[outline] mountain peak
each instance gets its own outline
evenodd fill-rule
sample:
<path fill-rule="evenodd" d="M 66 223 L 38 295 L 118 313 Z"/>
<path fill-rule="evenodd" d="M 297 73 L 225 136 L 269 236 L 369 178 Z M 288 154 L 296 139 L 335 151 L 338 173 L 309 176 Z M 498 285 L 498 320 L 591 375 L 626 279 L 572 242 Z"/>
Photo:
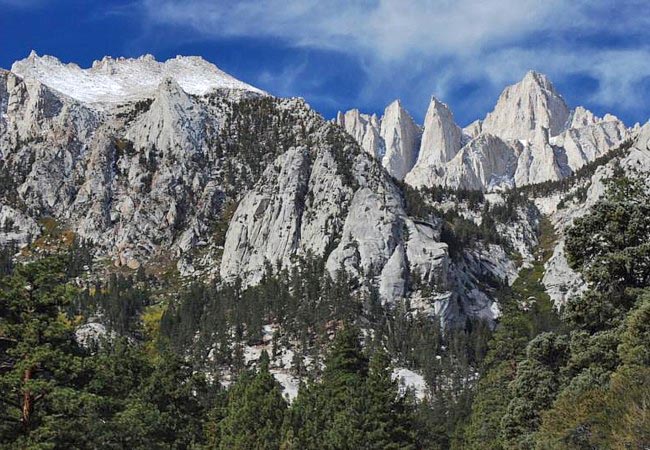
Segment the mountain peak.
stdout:
<path fill-rule="evenodd" d="M 165 76 L 160 83 L 156 91 L 158 94 L 163 93 L 170 93 L 185 92 L 180 85 L 173 77 L 169 76 Z"/>
<path fill-rule="evenodd" d="M 561 95 L 556 91 L 550 80 L 546 75 L 533 71 L 529 71 L 520 82 L 506 87 L 500 96 L 494 110 L 486 116 L 481 129 L 504 139 L 519 140 L 534 140 L 540 128 L 547 128 L 551 137 L 559 134 L 564 130 L 570 115 L 569 109 Z"/>
<path fill-rule="evenodd" d="M 417 160 L 418 148 L 421 133 L 419 128 L 409 113 L 402 105 L 400 100 L 396 100 L 389 104 L 385 109 L 381 122 L 381 136 L 384 141 L 385 152 L 382 163 L 389 173 L 401 181 L 412 168 Z"/>
<path fill-rule="evenodd" d="M 455 157 L 461 147 L 462 131 L 455 122 L 453 114 L 446 104 L 440 101 L 432 95 L 425 119 L 419 154 L 416 162 L 413 168 L 405 177 L 406 182 L 417 187 L 430 184 L 431 178 L 437 168 L 442 166 Z"/>
<path fill-rule="evenodd" d="M 386 107 L 383 114 L 383 118 L 389 115 L 402 116 L 407 117 L 415 123 L 410 113 L 406 109 L 402 103 L 401 99 L 396 99 L 387 106 Z"/>
<path fill-rule="evenodd" d="M 548 76 L 540 72 L 538 72 L 534 70 L 529 70 L 525 75 L 522 81 L 532 81 L 541 85 L 545 84 L 549 82 L 550 82 Z"/>
<path fill-rule="evenodd" d="M 533 70 L 529 70 L 526 74 L 520 83 L 528 87 L 536 87 L 550 92 L 555 95 L 559 96 L 552 82 L 548 76 L 542 73 Z"/>
<path fill-rule="evenodd" d="M 355 108 L 344 112 L 338 112 L 335 122 L 349 133 L 361 146 L 368 153 L 376 157 L 380 156 L 383 152 L 380 134 L 380 123 L 376 113 L 372 115 L 361 113 L 359 109 Z"/>
<path fill-rule="evenodd" d="M 451 112 L 449 106 L 445 103 L 441 101 L 433 95 L 432 95 L 430 99 L 429 109 L 428 113 L 430 111 L 439 111 L 437 112 L 444 111 L 449 111 L 450 114 Z"/>
<path fill-rule="evenodd" d="M 153 55 L 148 54 L 135 58 L 114 57 L 108 56 L 93 62 L 90 68 L 83 68 L 73 63 L 66 64 L 51 56 L 39 56 L 33 49 L 28 57 L 13 64 L 11 71 L 24 78 L 36 79 L 47 86 L 82 102 L 91 103 L 118 103 L 152 96 L 162 81 L 167 77 L 173 78 L 185 92 L 195 95 L 205 95 L 217 89 L 229 89 L 250 91 L 260 94 L 264 92 L 237 79 L 222 71 L 213 64 L 197 56 L 181 56 L 159 63 Z"/>
<path fill-rule="evenodd" d="M 400 109 L 404 109 L 402 103 L 400 99 L 395 99 L 385 108 L 386 110 L 395 108 Z"/>

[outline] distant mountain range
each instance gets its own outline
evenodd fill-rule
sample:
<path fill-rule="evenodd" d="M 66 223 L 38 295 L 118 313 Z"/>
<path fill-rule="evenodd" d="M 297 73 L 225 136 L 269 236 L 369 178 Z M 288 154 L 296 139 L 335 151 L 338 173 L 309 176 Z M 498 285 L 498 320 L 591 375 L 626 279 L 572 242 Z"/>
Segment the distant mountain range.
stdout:
<path fill-rule="evenodd" d="M 423 126 L 419 127 L 397 100 L 387 107 L 381 118 L 364 114 L 355 109 L 337 115 L 336 122 L 347 130 L 367 152 L 379 159 L 391 175 L 413 186 L 434 186 L 491 191 L 566 178 L 586 164 L 605 154 L 638 131 L 639 125 L 631 129 L 610 113 L 601 118 L 580 106 L 571 110 L 545 75 L 530 71 L 521 82 L 505 88 L 493 110 L 486 117 L 460 129 L 447 105 L 432 97 Z"/>

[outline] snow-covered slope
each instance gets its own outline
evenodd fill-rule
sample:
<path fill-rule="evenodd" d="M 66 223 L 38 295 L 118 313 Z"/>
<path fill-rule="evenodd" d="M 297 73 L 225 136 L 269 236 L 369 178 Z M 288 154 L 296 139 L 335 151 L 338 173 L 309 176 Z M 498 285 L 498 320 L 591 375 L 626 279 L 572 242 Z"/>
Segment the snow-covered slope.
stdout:
<path fill-rule="evenodd" d="M 73 63 L 66 64 L 51 56 L 38 56 L 33 50 L 28 57 L 13 64 L 10 71 L 26 79 L 35 79 L 48 86 L 79 101 L 89 103 L 116 103 L 151 96 L 164 79 L 173 78 L 185 92 L 195 95 L 205 95 L 217 89 L 229 89 L 249 91 L 260 94 L 264 92 L 229 75 L 202 58 L 194 56 L 179 56 L 164 62 L 158 62 L 151 54 L 133 59 L 105 57 L 101 60 L 93 62 L 90 68 L 84 69 Z"/>

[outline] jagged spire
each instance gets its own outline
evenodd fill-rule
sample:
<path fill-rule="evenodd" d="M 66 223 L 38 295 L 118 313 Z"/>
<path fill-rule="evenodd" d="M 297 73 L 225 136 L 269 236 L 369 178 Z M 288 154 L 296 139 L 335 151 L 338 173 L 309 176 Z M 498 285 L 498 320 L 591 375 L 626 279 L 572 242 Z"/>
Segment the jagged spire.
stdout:
<path fill-rule="evenodd" d="M 453 115 L 447 105 L 436 98 L 432 97 L 430 103 L 424 122 L 424 128 L 418 163 L 419 164 L 424 163 L 431 164 L 444 163 L 452 159 L 460 149 L 461 145 L 461 130 L 455 122 Z"/>
<path fill-rule="evenodd" d="M 381 122 L 381 135 L 386 150 L 383 158 L 382 163 L 388 172 L 397 179 L 402 180 L 415 164 L 418 153 L 418 149 L 421 133 L 419 128 L 409 113 L 403 107 L 400 100 L 394 100 L 385 110 Z"/>
<path fill-rule="evenodd" d="M 565 129 L 570 112 L 563 98 L 558 94 L 550 80 L 544 75 L 534 71 L 529 71 L 519 83 L 507 87 L 500 96 L 494 110 L 488 114 L 483 123 L 482 130 L 505 139 L 522 140 L 534 140 L 537 132 L 541 127 L 547 128 L 551 137 L 559 134 Z"/>

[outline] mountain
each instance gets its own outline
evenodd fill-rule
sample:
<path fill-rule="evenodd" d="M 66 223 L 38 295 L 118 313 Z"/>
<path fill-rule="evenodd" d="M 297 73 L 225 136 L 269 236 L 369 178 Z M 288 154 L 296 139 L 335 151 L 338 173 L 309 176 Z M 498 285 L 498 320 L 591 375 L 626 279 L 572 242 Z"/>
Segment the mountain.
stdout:
<path fill-rule="evenodd" d="M 548 130 L 548 135 L 552 137 L 557 135 L 564 130 L 570 114 L 569 109 L 564 100 L 556 91 L 552 83 L 545 75 L 530 70 L 519 83 L 507 87 L 501 94 L 493 111 L 486 116 L 482 123 L 481 128 L 483 132 L 491 133 L 507 140 L 523 140 L 534 141 L 543 128 Z"/>
<path fill-rule="evenodd" d="M 407 153 L 417 155 L 416 162 L 403 178 L 406 182 L 415 187 L 443 186 L 455 189 L 470 187 L 488 192 L 508 188 L 564 179 L 585 165 L 615 148 L 631 136 L 632 131 L 613 115 L 599 118 L 580 106 L 571 111 L 546 75 L 531 71 L 518 83 L 504 89 L 493 110 L 482 120 L 476 121 L 461 130 L 448 107 L 433 97 L 426 115 L 421 144 L 413 143 Z M 453 161 L 459 153 L 476 155 L 477 151 L 488 158 L 473 158 L 473 163 Z M 498 138 L 511 149 L 507 152 L 499 145 L 499 156 L 495 156 L 490 148 L 482 148 L 483 144 L 494 147 L 494 138 Z M 477 185 L 477 173 L 481 173 L 480 180 Z M 512 163 L 513 154 L 517 162 Z M 468 151 L 460 152 L 466 146 Z"/>
<path fill-rule="evenodd" d="M 429 177 L 434 176 L 449 161 L 457 154 L 461 147 L 462 134 L 460 129 L 455 123 L 451 112 L 447 106 L 436 99 L 432 97 L 425 119 L 422 139 L 416 163 L 406 176 L 405 181 L 414 186 L 433 185 Z"/>
<path fill-rule="evenodd" d="M 381 119 L 352 109 L 329 124 L 299 99 L 278 99 L 235 79 L 198 57 L 181 57 L 159 63 L 148 55 L 137 59 L 105 58 L 86 69 L 33 53 L 0 75 L 0 137 L 3 185 L 0 242 L 29 243 L 41 232 L 40 219 L 51 217 L 97 248 L 114 266 L 135 269 L 156 261 L 171 261 L 183 276 L 239 280 L 251 286 L 261 281 L 269 264 L 279 269 L 292 267 L 296 258 L 319 256 L 331 277 L 340 270 L 377 288 L 383 303 L 393 304 L 406 297 L 418 298 L 418 308 L 442 315 L 444 323 L 459 323 L 466 317 L 496 317 L 496 297 L 479 279 L 486 274 L 512 283 L 518 271 L 509 252 L 514 247 L 528 261 L 536 244 L 537 213 L 519 209 L 512 223 L 499 225 L 509 237 L 497 240 L 482 213 L 451 192 L 449 199 L 420 198 L 408 187 L 444 187 L 474 191 L 491 191 L 563 179 L 604 155 L 632 134 L 613 115 L 600 119 L 581 107 L 570 112 L 547 78 L 531 71 L 520 83 L 506 88 L 492 114 L 462 131 L 447 105 L 432 97 L 422 132 L 398 100 L 387 107 Z M 484 227 L 483 238 L 457 241 L 460 228 Z M 413 280 L 436 286 L 436 294 L 420 298 L 423 291 Z M 407 183 L 404 187 L 393 182 L 394 177 Z M 522 235 L 511 234 L 512 226 L 521 230 Z"/>
<path fill-rule="evenodd" d="M 53 58 L 32 56 L 13 65 L 16 71 L 2 72 L 3 133 L 0 137 L 4 190 L 2 205 L 7 230 L 0 238 L 28 243 L 39 233 L 38 221 L 49 216 L 93 246 L 115 266 L 133 269 L 159 261 L 175 261 L 181 276 L 242 280 L 245 286 L 260 282 L 268 264 L 281 268 L 292 268 L 295 259 L 314 255 L 324 259 L 325 268 L 333 277 L 340 268 L 358 279 L 376 286 L 384 303 L 397 303 L 414 288 L 409 281 L 415 272 L 420 280 L 438 285 L 437 294 L 421 300 L 421 308 L 441 313 L 446 323 L 462 322 L 466 316 L 494 317 L 493 299 L 480 286 L 472 271 L 494 270 L 479 259 L 470 267 L 462 260 L 452 261 L 447 243 L 441 241 L 441 219 L 434 213 L 413 218 L 402 191 L 377 160 L 383 153 L 395 175 L 404 174 L 415 161 L 410 149 L 421 141 L 419 129 L 398 102 L 389 106 L 381 120 L 352 111 L 339 117 L 339 122 L 366 145 L 365 151 L 338 126 L 326 121 L 299 99 L 276 99 L 227 76 L 206 61 L 182 57 L 159 64 L 150 57 L 103 60 L 88 70 L 62 64 Z M 424 136 L 427 143 L 445 138 L 430 132 Z M 85 89 L 72 90 L 78 80 Z"/>
<path fill-rule="evenodd" d="M 379 120 L 376 115 L 371 115 L 361 114 L 357 108 L 343 113 L 339 113 L 336 119 L 336 123 L 347 131 L 351 135 L 367 153 L 379 159 L 384 153 L 384 146 L 380 134 L 380 125 Z"/>
<path fill-rule="evenodd" d="M 417 158 L 417 153 L 415 150 L 419 144 L 421 137 L 421 131 L 410 115 L 404 108 L 399 100 L 397 100 L 387 106 L 381 120 L 381 128 L 380 133 L 384 143 L 385 152 L 382 160 L 382 164 L 391 175 L 399 180 L 403 180 L 406 175 L 414 166 Z"/>
<path fill-rule="evenodd" d="M 33 54 L 0 73 L 0 285 L 1 324 L 12 322 L 10 341 L 0 337 L 2 367 L 13 367 L 12 355 L 31 358 L 23 327 L 56 324 L 55 342 L 38 341 L 43 367 L 50 368 L 49 347 L 94 365 L 90 383 L 85 372 L 70 381 L 67 370 L 34 371 L 70 398 L 100 400 L 102 408 L 63 404 L 82 415 L 84 426 L 96 434 L 78 436 L 76 421 L 60 429 L 85 443 L 114 440 L 114 424 L 124 428 L 123 412 L 150 410 L 161 415 L 143 423 L 142 449 L 158 438 L 184 448 L 193 443 L 250 437 L 236 423 L 252 428 L 259 417 L 254 401 L 263 409 L 274 448 L 315 441 L 325 447 L 350 430 L 372 430 L 362 435 L 351 433 L 360 447 L 367 435 L 386 448 L 377 417 L 392 418 L 394 438 L 424 448 L 449 448 L 456 437 L 476 449 L 482 446 L 519 448 L 562 432 L 566 420 L 581 421 L 583 408 L 597 409 L 566 433 L 574 437 L 601 419 L 601 402 L 592 405 L 590 394 L 600 391 L 612 412 L 639 400 L 627 370 L 644 364 L 643 348 L 648 264 L 647 176 L 650 171 L 650 124 L 629 129 L 611 114 L 600 118 L 581 107 L 570 109 L 545 76 L 532 72 L 505 91 L 488 117 L 461 129 L 448 106 L 432 97 L 422 128 L 397 100 L 379 117 L 351 110 L 328 122 L 299 98 L 278 98 L 235 79 L 198 57 L 179 57 L 169 60 L 106 58 L 87 69 Z M 0 385 L 13 398 L 30 386 L 30 373 L 12 371 Z M 102 385 L 138 378 L 121 398 Z M 58 395 L 43 417 L 60 418 Z M 33 301 L 46 312 L 29 323 Z M 630 394 L 620 398 L 619 383 L 630 383 Z M 29 432 L 12 428 L 8 442 Z M 192 434 L 177 432 L 182 422 Z"/>
<path fill-rule="evenodd" d="M 362 148 L 371 155 L 382 161 L 382 164 L 391 175 L 401 181 L 414 165 L 417 157 L 416 147 L 420 141 L 421 131 L 410 115 L 403 107 L 400 101 L 396 100 L 386 107 L 383 115 L 380 119 L 375 115 L 368 115 L 360 113 L 357 109 L 338 113 L 335 122 L 353 136 Z"/>
<path fill-rule="evenodd" d="M 16 62 L 11 66 L 11 71 L 22 78 L 37 80 L 50 88 L 81 102 L 94 104 L 126 102 L 151 96 L 164 78 L 173 78 L 190 95 L 204 95 L 219 89 L 240 90 L 263 94 L 261 90 L 240 81 L 222 71 L 212 64 L 199 57 L 189 57 L 179 56 L 164 62 L 159 62 L 150 54 L 134 59 L 105 57 L 101 60 L 93 62 L 90 68 L 84 69 L 73 63 L 65 64 L 51 56 L 39 57 L 33 50 L 27 58 Z"/>

